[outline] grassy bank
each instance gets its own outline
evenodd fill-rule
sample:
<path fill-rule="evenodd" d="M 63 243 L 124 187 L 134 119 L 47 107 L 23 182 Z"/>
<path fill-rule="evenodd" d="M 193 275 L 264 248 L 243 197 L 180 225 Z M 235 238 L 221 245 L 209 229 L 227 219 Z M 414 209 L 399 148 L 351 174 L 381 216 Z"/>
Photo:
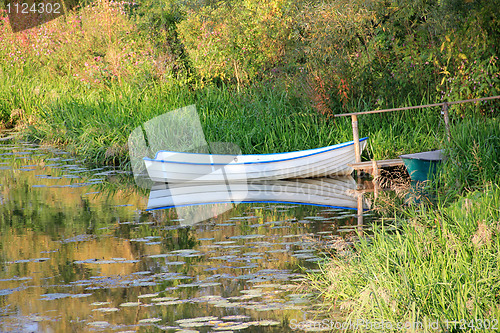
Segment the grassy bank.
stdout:
<path fill-rule="evenodd" d="M 449 332 L 495 331 L 493 324 L 500 316 L 500 186 L 500 128 L 496 119 L 488 120 L 464 120 L 452 129 L 452 141 L 445 146 L 449 157 L 437 179 L 428 185 L 427 192 L 433 200 L 422 200 L 419 205 L 405 206 L 403 202 L 409 194 L 404 192 L 401 198 L 387 197 L 383 214 L 392 222 L 374 225 L 373 236 L 363 238 L 355 244 L 352 254 L 343 257 L 335 256 L 327 263 L 323 265 L 321 274 L 309 275 L 309 288 L 319 293 L 327 306 L 334 306 L 341 309 L 347 320 L 363 319 L 378 323 L 385 322 L 394 327 L 386 331 L 398 331 L 397 323 L 417 323 L 413 331 L 431 332 L 437 330 Z"/>
<path fill-rule="evenodd" d="M 478 326 L 487 320 L 491 323 L 500 317 L 499 299 L 500 295 L 500 225 L 500 188 L 496 185 L 461 198 L 452 205 L 445 207 L 438 205 L 433 208 L 410 209 L 404 218 L 397 218 L 397 231 L 388 233 L 383 226 L 376 226 L 372 237 L 362 239 L 355 247 L 355 254 L 346 258 L 335 258 L 323 267 L 323 274 L 311 276 L 311 288 L 320 293 L 328 304 L 335 305 L 344 311 L 347 320 L 365 319 L 374 322 L 392 322 L 396 328 L 396 323 L 439 322 L 441 331 L 485 331 L 485 326 Z M 430 332 L 435 330 L 428 326 L 423 331 Z"/>
<path fill-rule="evenodd" d="M 30 139 L 62 146 L 96 163 L 128 165 L 126 138 L 136 126 L 162 113 L 191 104 L 196 104 L 207 140 L 233 142 L 240 146 L 243 153 L 270 153 L 320 147 L 352 139 L 349 119 L 334 119 L 330 116 L 336 113 L 415 105 L 439 101 L 496 94 L 499 77 L 495 51 L 491 23 L 482 16 L 484 8 L 474 3 L 459 9 L 440 4 L 411 7 L 402 4 L 396 13 L 386 12 L 395 8 L 383 2 L 375 2 L 371 7 L 362 1 L 293 2 L 285 0 L 248 1 L 243 3 L 231 1 L 206 1 L 193 4 L 173 0 L 157 1 L 141 0 L 134 4 L 100 0 L 70 12 L 64 16 L 29 30 L 12 34 L 5 11 L 0 13 L 0 120 L 4 127 L 21 126 Z M 440 147 L 443 139 L 443 126 L 438 108 L 389 114 L 364 116 L 360 118 L 360 136 L 371 136 L 364 158 L 386 159 L 405 153 Z M 453 119 L 480 113 L 491 118 L 498 111 L 494 101 L 451 110 Z M 405 13 L 415 10 L 430 19 L 424 22 L 408 20 Z M 435 17 L 448 11 L 456 16 L 453 27 Z M 459 55 L 456 49 L 465 41 L 478 40 L 479 34 L 485 43 L 469 43 Z"/>
<path fill-rule="evenodd" d="M 124 84 L 114 84 L 105 91 L 88 88 L 79 83 L 56 78 L 48 83 L 40 83 L 32 72 L 18 76 L 4 71 L 4 81 L 0 83 L 3 88 L 5 109 L 23 110 L 16 116 L 20 124 L 25 125 L 28 138 L 63 146 L 67 149 L 96 163 L 109 163 L 126 165 L 128 161 L 127 137 L 132 130 L 146 121 L 171 110 L 196 103 L 207 141 L 218 142 L 233 142 L 240 146 L 243 153 L 269 153 L 314 148 L 352 140 L 350 119 L 338 119 L 328 118 L 318 113 L 303 100 L 296 98 L 285 90 L 269 85 L 256 85 L 237 91 L 230 87 L 210 86 L 191 90 L 178 84 L 170 83 L 153 84 L 143 89 Z M 370 156 L 378 159 L 391 158 L 404 152 L 438 148 L 444 132 L 438 108 L 391 115 L 371 115 L 360 119 L 360 136 L 370 136 L 370 143 L 365 153 L 365 159 Z M 404 104 L 415 104 L 420 102 L 411 101 Z M 8 90 L 13 86 L 20 88 Z"/>

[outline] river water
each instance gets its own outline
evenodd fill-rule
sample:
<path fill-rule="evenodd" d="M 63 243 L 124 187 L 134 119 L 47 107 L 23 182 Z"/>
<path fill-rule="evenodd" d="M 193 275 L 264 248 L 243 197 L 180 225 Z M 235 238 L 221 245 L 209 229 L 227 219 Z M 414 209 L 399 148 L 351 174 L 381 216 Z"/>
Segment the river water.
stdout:
<path fill-rule="evenodd" d="M 279 332 L 304 331 L 291 324 L 316 319 L 317 299 L 299 287 L 307 273 L 314 272 L 328 254 L 322 245 L 352 236 L 357 222 L 355 210 L 274 203 L 242 204 L 200 223 L 190 226 L 182 225 L 173 209 L 146 211 L 148 193 L 133 186 L 133 179 L 124 172 L 103 168 L 87 168 L 84 164 L 65 152 L 28 143 L 3 141 L 0 146 L 0 332 Z"/>

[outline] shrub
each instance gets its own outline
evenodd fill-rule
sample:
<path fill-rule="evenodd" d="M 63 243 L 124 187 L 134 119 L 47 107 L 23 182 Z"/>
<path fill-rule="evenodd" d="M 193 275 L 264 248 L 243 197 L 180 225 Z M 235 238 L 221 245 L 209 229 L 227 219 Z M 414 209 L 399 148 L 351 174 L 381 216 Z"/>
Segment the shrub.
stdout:
<path fill-rule="evenodd" d="M 311 100 L 322 99 L 331 109 L 358 108 L 356 101 L 364 99 L 367 108 L 382 108 L 402 105 L 410 97 L 415 100 L 426 99 L 430 101 L 441 100 L 458 100 L 498 94 L 499 72 L 497 63 L 498 49 L 498 18 L 498 11 L 499 1 L 473 1 L 465 2 L 452 0 L 438 1 L 415 0 L 411 1 L 342 1 L 320 2 L 305 6 L 301 16 L 297 18 L 300 46 L 296 52 L 296 60 L 304 62 L 309 72 L 312 89 Z M 494 115 L 499 104 L 494 101 L 475 106 L 478 113 Z M 465 105 L 454 110 L 464 116 L 464 110 L 472 107 Z"/>
<path fill-rule="evenodd" d="M 326 1 L 304 6 L 297 20 L 298 31 L 297 40 L 299 45 L 294 51 L 292 58 L 298 65 L 307 68 L 309 91 L 309 95 L 314 107 L 321 113 L 338 113 L 331 111 L 343 107 L 351 97 L 354 89 L 353 80 L 362 65 L 366 60 L 366 53 L 363 52 L 370 34 L 370 22 L 374 17 L 375 13 L 368 7 L 366 2 L 358 1 Z M 359 59 L 361 55 L 364 59 Z"/>
<path fill-rule="evenodd" d="M 183 46 L 179 39 L 176 25 L 185 19 L 185 14 L 188 7 L 178 0 L 144 0 L 134 5 L 131 13 L 137 25 L 138 30 L 147 38 L 151 40 L 154 47 L 154 51 L 157 69 L 167 74 L 172 73 L 180 73 L 186 70 L 185 55 Z"/>
<path fill-rule="evenodd" d="M 35 28 L 13 34 L 4 19 L 2 26 L 2 37 L 0 43 L 6 55 L 4 62 L 5 66 L 27 69 L 33 72 L 41 70 L 48 76 L 53 75 L 71 77 L 86 84 L 100 86 L 109 85 L 110 81 L 141 77 L 145 71 L 152 73 L 154 61 L 151 48 L 147 41 L 139 38 L 138 32 L 134 24 L 129 20 L 124 8 L 124 4 L 105 0 L 100 0 L 90 5 L 71 12 L 67 15 L 54 20 Z"/>
<path fill-rule="evenodd" d="M 186 19 L 177 25 L 180 38 L 184 46 L 192 67 L 202 80 L 209 81 L 217 79 L 227 82 L 234 82 L 239 86 L 255 79 L 262 78 L 265 71 L 277 66 L 283 57 L 288 46 L 291 29 L 291 13 L 293 9 L 291 0 L 246 0 L 219 2 L 215 5 L 204 7 L 196 11 L 191 9 L 187 13 Z"/>

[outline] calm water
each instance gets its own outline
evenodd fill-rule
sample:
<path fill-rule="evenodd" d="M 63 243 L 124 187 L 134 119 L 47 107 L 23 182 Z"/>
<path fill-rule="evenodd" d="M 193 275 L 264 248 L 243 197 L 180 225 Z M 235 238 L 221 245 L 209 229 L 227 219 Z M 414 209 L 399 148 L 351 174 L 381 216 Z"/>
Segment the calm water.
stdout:
<path fill-rule="evenodd" d="M 117 332 L 284 332 L 291 331 L 290 320 L 300 322 L 315 318 L 315 299 L 298 288 L 305 272 L 317 269 L 317 263 L 325 257 L 320 244 L 352 233 L 357 218 L 354 210 L 278 204 L 242 204 L 207 221 L 188 227 L 180 224 L 174 210 L 145 211 L 149 194 L 134 189 L 127 174 L 107 169 L 90 169 L 64 152 L 25 143 L 2 142 L 0 149 L 0 332 L 81 332 L 94 331 Z"/>

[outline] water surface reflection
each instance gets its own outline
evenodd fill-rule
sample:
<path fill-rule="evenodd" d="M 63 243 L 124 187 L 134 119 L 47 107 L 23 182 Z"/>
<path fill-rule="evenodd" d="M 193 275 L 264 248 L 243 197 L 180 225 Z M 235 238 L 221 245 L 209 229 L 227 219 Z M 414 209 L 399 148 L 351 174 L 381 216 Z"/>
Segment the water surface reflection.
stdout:
<path fill-rule="evenodd" d="M 331 240 L 353 231 L 357 222 L 355 210 L 274 203 L 253 203 L 239 204 L 196 225 L 183 225 L 174 209 L 146 211 L 149 195 L 122 183 L 127 177 L 121 172 L 104 168 L 90 169 L 64 152 L 25 143 L 4 143 L 0 148 L 0 320 L 0 331 L 32 332 L 107 331 L 173 331 L 183 330 L 201 331 L 283 332 L 290 330 L 288 323 L 292 318 L 300 321 L 313 318 L 314 300 L 296 291 L 305 269 L 314 270 L 324 255 L 318 249 L 318 240 Z"/>

